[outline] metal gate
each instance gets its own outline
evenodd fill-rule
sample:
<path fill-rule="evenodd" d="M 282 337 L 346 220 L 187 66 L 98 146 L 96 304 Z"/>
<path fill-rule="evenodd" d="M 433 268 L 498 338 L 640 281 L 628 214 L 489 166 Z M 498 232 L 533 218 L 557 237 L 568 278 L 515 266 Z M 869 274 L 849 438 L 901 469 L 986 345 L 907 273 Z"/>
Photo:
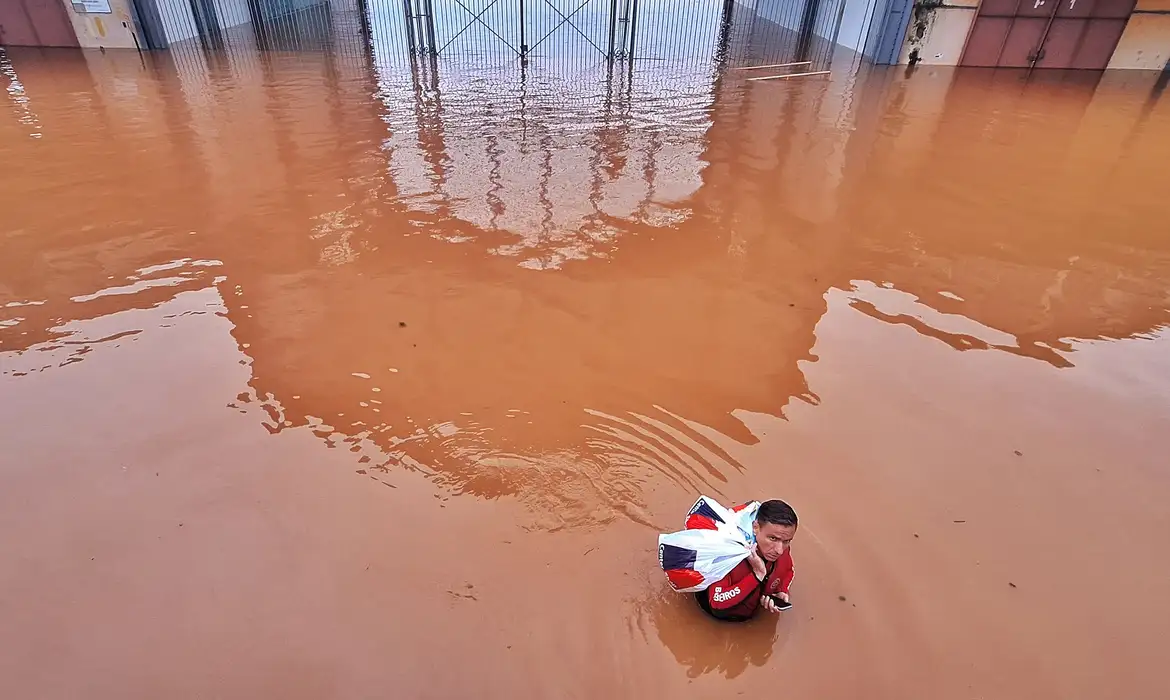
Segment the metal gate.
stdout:
<path fill-rule="evenodd" d="M 612 26 L 618 15 L 611 11 L 617 6 L 628 13 L 631 0 L 530 0 L 370 0 L 372 16 L 384 17 L 391 6 L 401 7 L 405 18 L 401 24 L 408 49 L 415 54 L 440 56 L 463 55 L 481 58 L 497 57 L 510 58 L 538 55 L 554 47 L 591 53 L 601 57 L 619 57 L 623 48 L 609 40 L 610 33 L 617 39 L 616 27 Z"/>
<path fill-rule="evenodd" d="M 588 70 L 591 65 L 624 63 L 657 73 L 688 65 L 701 72 L 715 63 L 734 66 L 803 62 L 815 70 L 829 67 L 845 0 L 519 0 L 133 0 L 148 47 L 235 51 L 256 49 L 268 51 L 322 50 L 356 56 L 365 54 L 373 63 L 429 72 L 459 66 L 498 69 L 528 66 L 567 71 Z"/>
<path fill-rule="evenodd" d="M 571 54 L 610 60 L 622 60 L 632 57 L 638 31 L 638 17 L 676 3 L 665 0 L 135 0 L 150 48 L 165 48 L 189 41 L 211 47 L 252 41 L 261 48 L 292 50 L 320 44 L 323 37 L 337 34 L 338 25 L 356 29 L 371 46 L 377 56 L 388 58 L 408 55 L 497 60 Z M 694 32 L 688 19 L 718 11 L 728 0 L 693 0 L 657 16 L 672 19 L 680 37 Z M 21 0 L 27 3 L 58 0 Z"/>
<path fill-rule="evenodd" d="M 963 54 L 961 66 L 1032 68 L 1057 68 L 1103 70 L 1107 65 L 1135 5 L 1135 0 L 983 0 Z"/>
<path fill-rule="evenodd" d="M 683 4 L 671 0 L 367 0 L 375 29 L 396 10 L 404 14 L 404 21 L 389 20 L 384 29 L 399 25 L 409 51 L 418 55 L 461 56 L 481 59 L 547 57 L 573 54 L 585 58 L 623 60 L 634 58 L 641 49 L 648 58 L 656 54 L 677 57 L 694 53 L 688 44 L 714 45 L 716 20 L 734 4 L 733 0 L 691 0 Z M 375 32 L 375 40 L 384 41 L 395 32 Z"/>

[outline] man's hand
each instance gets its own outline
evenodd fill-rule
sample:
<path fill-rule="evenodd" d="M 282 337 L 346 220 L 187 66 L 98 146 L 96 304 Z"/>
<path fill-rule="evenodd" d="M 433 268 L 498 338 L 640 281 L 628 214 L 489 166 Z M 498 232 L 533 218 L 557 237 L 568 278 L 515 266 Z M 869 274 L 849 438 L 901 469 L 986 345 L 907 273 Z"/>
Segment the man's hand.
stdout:
<path fill-rule="evenodd" d="M 757 579 L 761 582 L 765 580 L 767 573 L 766 564 L 759 554 L 757 548 L 753 547 L 747 559 Z"/>
<path fill-rule="evenodd" d="M 780 613 L 781 611 L 777 606 L 771 595 L 763 595 L 761 602 L 762 607 L 767 611 L 773 613 Z M 781 593 L 776 596 L 786 596 L 786 594 Z"/>
<path fill-rule="evenodd" d="M 790 602 L 790 598 L 788 592 L 779 592 L 774 595 L 781 600 L 786 603 Z"/>

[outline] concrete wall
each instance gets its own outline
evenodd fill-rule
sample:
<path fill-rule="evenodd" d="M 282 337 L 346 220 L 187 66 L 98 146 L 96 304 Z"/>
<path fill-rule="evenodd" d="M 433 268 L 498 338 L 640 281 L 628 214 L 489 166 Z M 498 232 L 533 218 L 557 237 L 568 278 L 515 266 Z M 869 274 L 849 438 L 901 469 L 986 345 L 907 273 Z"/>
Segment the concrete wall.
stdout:
<path fill-rule="evenodd" d="M 931 8 L 916 6 L 912 12 L 899 60 L 901 64 L 909 63 L 913 54 L 919 63 L 926 65 L 958 65 L 971 27 L 976 15 L 978 0 L 947 0 L 943 5 Z"/>
<path fill-rule="evenodd" d="M 1110 69 L 1131 69 L 1164 70 L 1170 60 L 1170 0 L 1138 0 L 1136 8 L 1127 25 L 1108 67 Z"/>
<path fill-rule="evenodd" d="M 79 45 L 83 48 L 136 48 L 134 34 L 134 24 L 130 4 L 131 0 L 109 0 L 112 14 L 88 14 L 75 11 L 70 0 L 60 0 L 64 6 L 78 39 Z"/>

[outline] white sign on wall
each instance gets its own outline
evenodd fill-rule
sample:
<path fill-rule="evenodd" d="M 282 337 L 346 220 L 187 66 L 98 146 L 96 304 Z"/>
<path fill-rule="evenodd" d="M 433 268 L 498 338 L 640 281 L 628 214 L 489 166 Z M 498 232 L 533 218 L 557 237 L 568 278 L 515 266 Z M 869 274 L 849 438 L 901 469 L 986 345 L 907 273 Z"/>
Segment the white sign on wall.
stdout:
<path fill-rule="evenodd" d="M 71 0 L 72 5 L 76 13 L 95 14 L 110 14 L 112 11 L 108 0 Z"/>

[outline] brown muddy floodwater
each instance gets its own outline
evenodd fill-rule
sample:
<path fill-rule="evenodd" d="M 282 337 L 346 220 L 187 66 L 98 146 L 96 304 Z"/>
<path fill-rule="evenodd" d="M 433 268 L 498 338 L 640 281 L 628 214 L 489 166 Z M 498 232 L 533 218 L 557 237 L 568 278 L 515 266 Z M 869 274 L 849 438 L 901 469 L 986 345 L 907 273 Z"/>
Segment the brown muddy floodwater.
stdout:
<path fill-rule="evenodd" d="M 1163 698 L 1170 633 L 1170 467 L 1170 195 L 1170 104 L 1153 74 L 1081 75 L 841 68 L 827 81 L 745 83 L 741 74 L 651 64 L 608 84 L 596 74 L 480 74 L 441 66 L 439 84 L 390 67 L 314 54 L 173 57 L 12 51 L 0 63 L 0 532 L 0 696 L 7 698 L 457 698 Z M 793 612 L 740 626 L 716 626 L 667 586 L 656 562 L 655 533 L 675 529 L 697 493 L 727 501 L 783 496 L 801 513 Z"/>

